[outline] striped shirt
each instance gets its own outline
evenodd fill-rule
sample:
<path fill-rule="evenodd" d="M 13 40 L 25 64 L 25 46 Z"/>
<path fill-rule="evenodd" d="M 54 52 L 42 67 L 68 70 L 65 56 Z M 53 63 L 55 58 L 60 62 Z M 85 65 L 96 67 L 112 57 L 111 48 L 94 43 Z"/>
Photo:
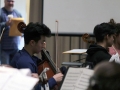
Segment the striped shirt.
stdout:
<path fill-rule="evenodd" d="M 8 12 L 4 7 L 1 9 L 1 14 L 0 18 L 1 16 L 0 21 L 1 27 L 0 27 L 2 31 L 3 26 L 4 28 L 5 26 L 5 30 L 2 36 L 1 43 L 1 48 L 4 49 L 18 49 L 18 45 L 20 44 L 20 38 L 22 37 L 18 36 L 13 36 L 15 37 L 9 36 L 9 31 L 10 27 L 5 25 L 6 21 L 8 21 L 8 15 L 11 15 L 12 13 L 13 17 L 21 17 L 21 15 L 15 10 L 11 11 L 13 12 Z M 2 24 L 3 23 L 5 24 Z"/>

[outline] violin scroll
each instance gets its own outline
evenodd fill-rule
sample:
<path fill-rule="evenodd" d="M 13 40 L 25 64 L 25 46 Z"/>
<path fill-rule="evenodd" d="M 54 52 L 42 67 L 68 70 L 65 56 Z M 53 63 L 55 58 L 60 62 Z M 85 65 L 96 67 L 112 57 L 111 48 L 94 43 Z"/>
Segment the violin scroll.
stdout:
<path fill-rule="evenodd" d="M 22 33 L 24 33 L 25 27 L 26 29 L 26 24 L 24 22 L 20 22 L 17 26 L 18 30 Z"/>
<path fill-rule="evenodd" d="M 86 33 L 84 34 L 83 34 L 82 38 L 84 42 L 91 43 L 95 43 L 95 41 L 93 40 L 89 40 L 90 36 L 90 35 Z"/>

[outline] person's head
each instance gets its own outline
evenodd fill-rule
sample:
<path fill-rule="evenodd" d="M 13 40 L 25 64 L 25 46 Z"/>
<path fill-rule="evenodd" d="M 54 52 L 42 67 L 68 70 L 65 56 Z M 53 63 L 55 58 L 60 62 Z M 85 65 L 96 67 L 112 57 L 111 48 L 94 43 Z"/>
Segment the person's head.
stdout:
<path fill-rule="evenodd" d="M 120 45 L 120 23 L 117 23 L 116 26 L 116 33 L 114 37 L 114 43 L 118 43 L 116 44 Z"/>
<path fill-rule="evenodd" d="M 119 46 L 120 44 L 120 23 L 117 23 L 113 20 L 115 19 L 110 19 L 110 22 L 109 23 L 115 26 L 116 30 L 116 32 L 114 36 L 114 42 L 116 45 L 116 42 Z"/>
<path fill-rule="evenodd" d="M 113 36 L 115 32 L 115 27 L 113 25 L 106 23 L 102 23 L 100 24 L 95 26 L 93 33 L 96 39 L 96 42 L 99 43 L 106 42 L 107 47 L 111 46 L 113 44 L 113 40 L 114 42 Z"/>
<path fill-rule="evenodd" d="M 27 25 L 25 31 L 24 29 L 24 34 L 25 46 L 29 46 L 33 53 L 39 53 L 42 49 L 44 47 L 45 37 L 50 37 L 51 35 L 51 31 L 46 25 L 38 23 L 31 23 L 33 22 L 30 23 Z"/>
<path fill-rule="evenodd" d="M 120 84 L 119 86 L 120 80 L 120 64 L 119 64 L 112 62 L 101 62 L 103 63 L 99 63 L 94 69 L 94 75 L 90 78 L 90 82 L 89 86 L 87 90 L 120 90 Z"/>
<path fill-rule="evenodd" d="M 4 6 L 8 11 L 12 11 L 13 9 L 15 0 L 4 0 Z"/>

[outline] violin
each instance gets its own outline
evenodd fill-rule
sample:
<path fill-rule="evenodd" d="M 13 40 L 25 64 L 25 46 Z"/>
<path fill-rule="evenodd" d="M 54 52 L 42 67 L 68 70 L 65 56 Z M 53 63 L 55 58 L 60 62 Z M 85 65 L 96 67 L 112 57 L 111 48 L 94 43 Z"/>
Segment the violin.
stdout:
<path fill-rule="evenodd" d="M 56 66 L 55 64 L 48 53 L 49 52 L 44 49 L 42 49 L 41 53 L 42 57 L 45 57 L 44 60 L 41 60 L 43 61 L 38 64 L 38 74 L 40 74 L 43 70 L 43 69 L 47 67 L 48 68 L 50 69 L 46 72 L 47 74 L 48 79 L 49 79 L 55 75 L 57 73 L 59 73 L 59 71 Z"/>
<path fill-rule="evenodd" d="M 39 63 L 38 68 L 38 74 L 42 73 L 40 72 L 43 71 L 44 68 L 47 67 L 50 69 L 45 73 L 47 73 L 48 79 L 54 76 L 55 74 L 60 72 L 61 71 L 57 68 L 57 64 L 56 66 L 58 57 L 57 53 L 56 54 L 56 64 L 54 63 L 49 54 L 47 53 L 49 52 L 44 49 L 42 49 L 41 53 L 42 57 L 46 57 L 45 58 L 42 62 Z M 56 37 L 56 52 L 57 52 L 57 43 L 58 39 L 57 41 L 58 33 L 58 22 L 56 19 L 55 23 L 57 24 L 57 28 L 56 26 L 57 30 Z M 63 73 L 63 72 L 62 71 L 62 73 Z"/>
<path fill-rule="evenodd" d="M 96 42 L 94 40 L 90 40 L 90 35 L 86 33 L 82 35 L 82 40 L 85 42 L 93 44 Z"/>

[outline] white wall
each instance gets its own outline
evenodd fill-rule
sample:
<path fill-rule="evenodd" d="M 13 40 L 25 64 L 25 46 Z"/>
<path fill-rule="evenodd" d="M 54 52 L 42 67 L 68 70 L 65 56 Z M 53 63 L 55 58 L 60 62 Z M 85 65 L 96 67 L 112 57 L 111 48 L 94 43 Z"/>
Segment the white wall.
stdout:
<path fill-rule="evenodd" d="M 79 34 L 86 33 L 92 33 L 95 25 L 104 22 L 109 22 L 109 21 L 112 17 L 116 22 L 120 22 L 120 0 L 44 0 L 44 7 L 43 12 L 44 10 L 43 17 L 43 23 L 45 23 L 52 31 L 54 34 L 56 31 L 56 25 L 55 21 L 58 20 L 59 24 L 58 25 L 58 29 L 59 33 L 66 33 L 71 34 L 75 33 Z"/>

